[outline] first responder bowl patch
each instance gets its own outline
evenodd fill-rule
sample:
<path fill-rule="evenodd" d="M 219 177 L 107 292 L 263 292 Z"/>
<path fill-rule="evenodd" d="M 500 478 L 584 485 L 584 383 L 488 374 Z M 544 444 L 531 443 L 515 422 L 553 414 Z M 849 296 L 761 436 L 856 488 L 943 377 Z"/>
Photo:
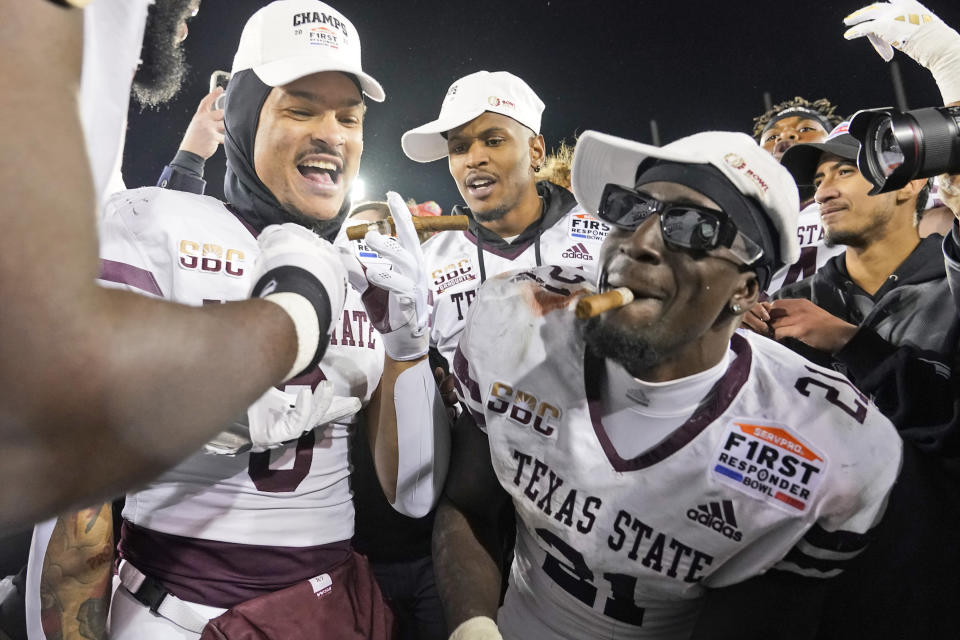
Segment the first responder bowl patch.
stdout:
<path fill-rule="evenodd" d="M 828 462 L 823 453 L 813 448 L 788 428 L 780 425 L 758 424 L 749 420 L 733 420 L 727 427 L 721 439 L 718 452 L 713 463 L 712 474 L 718 481 L 755 498 L 764 500 L 793 514 L 800 514 L 805 512 L 826 472 Z"/>

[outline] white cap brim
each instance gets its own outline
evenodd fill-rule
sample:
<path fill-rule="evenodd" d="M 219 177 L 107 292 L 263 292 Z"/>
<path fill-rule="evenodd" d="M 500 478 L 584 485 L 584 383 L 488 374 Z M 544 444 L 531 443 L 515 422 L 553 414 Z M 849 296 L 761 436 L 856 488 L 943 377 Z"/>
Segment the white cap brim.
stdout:
<path fill-rule="evenodd" d="M 252 71 L 266 84 L 273 87 L 282 86 L 314 73 L 334 71 L 350 74 L 356 77 L 364 94 L 374 101 L 383 102 L 385 98 L 385 94 L 380 84 L 373 78 L 358 68 L 353 68 L 348 65 L 331 64 L 330 61 L 316 56 L 302 56 L 281 59 L 254 67 Z"/>
<path fill-rule="evenodd" d="M 637 168 L 644 160 L 651 157 L 678 162 L 703 164 L 702 158 L 692 159 L 681 153 L 666 151 L 660 147 L 640 143 L 610 135 L 588 130 L 583 133 L 577 140 L 571 173 L 573 192 L 578 202 L 588 212 L 596 214 L 605 185 L 611 183 L 632 189 L 636 183 L 635 177 Z"/>
<path fill-rule="evenodd" d="M 593 131 L 586 131 L 578 138 L 571 169 L 572 189 L 579 204 L 590 213 L 597 213 L 605 185 L 612 183 L 628 189 L 635 188 L 637 168 L 646 160 L 653 158 L 683 164 L 712 165 L 742 194 L 755 199 L 777 231 L 780 257 L 784 264 L 792 264 L 799 259 L 800 249 L 796 237 L 799 203 L 796 186 L 788 171 L 758 146 L 754 140 L 742 133 L 717 131 L 700 133 L 672 142 L 663 148 Z"/>
<path fill-rule="evenodd" d="M 415 161 L 424 163 L 438 160 L 447 156 L 448 152 L 447 140 L 441 135 L 455 128 L 462 126 L 478 117 L 489 109 L 478 109 L 474 111 L 462 112 L 446 118 L 440 118 L 404 133 L 401 139 L 401 145 L 404 152 L 409 158 Z"/>

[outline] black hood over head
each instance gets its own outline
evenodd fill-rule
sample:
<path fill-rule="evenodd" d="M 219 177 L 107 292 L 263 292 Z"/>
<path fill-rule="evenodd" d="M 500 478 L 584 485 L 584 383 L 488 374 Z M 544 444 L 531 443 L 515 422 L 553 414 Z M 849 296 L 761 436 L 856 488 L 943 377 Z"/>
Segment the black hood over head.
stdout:
<path fill-rule="evenodd" d="M 226 95 L 224 148 L 226 156 L 226 168 L 224 184 L 224 193 L 233 210 L 246 222 L 259 232 L 268 225 L 293 222 L 309 228 L 322 237 L 332 242 L 336 236 L 350 208 L 349 197 L 345 199 L 336 217 L 330 220 L 316 220 L 285 209 L 257 175 L 254 164 L 254 146 L 261 110 L 272 88 L 261 81 L 251 69 L 235 73 L 229 82 Z"/>

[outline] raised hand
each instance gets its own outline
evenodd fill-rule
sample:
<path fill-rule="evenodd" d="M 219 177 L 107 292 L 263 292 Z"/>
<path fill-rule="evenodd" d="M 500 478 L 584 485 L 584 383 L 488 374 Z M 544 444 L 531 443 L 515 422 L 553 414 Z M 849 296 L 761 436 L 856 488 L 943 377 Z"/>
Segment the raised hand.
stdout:
<path fill-rule="evenodd" d="M 900 50 L 931 72 L 943 96 L 945 105 L 960 100 L 960 35 L 926 7 L 915 0 L 890 0 L 890 2 L 878 2 L 862 8 L 846 17 L 843 23 L 850 27 L 843 35 L 848 40 L 866 36 L 880 56 L 887 61 L 893 59 L 893 49 Z"/>
<path fill-rule="evenodd" d="M 218 148 L 224 141 L 225 128 L 224 123 L 224 110 L 215 108 L 216 101 L 224 92 L 223 87 L 217 87 L 202 99 L 195 113 L 188 126 L 180 145 L 179 150 L 192 152 L 206 160 L 215 154 Z"/>
<path fill-rule="evenodd" d="M 362 297 L 372 323 L 382 336 L 385 350 L 388 356 L 397 361 L 414 360 L 426 354 L 429 346 L 427 287 L 423 255 L 410 211 L 400 195 L 389 191 L 387 199 L 397 232 L 397 237 L 384 236 L 374 229 L 367 232 L 365 242 L 392 265 L 368 265 L 365 275 L 370 286 Z"/>

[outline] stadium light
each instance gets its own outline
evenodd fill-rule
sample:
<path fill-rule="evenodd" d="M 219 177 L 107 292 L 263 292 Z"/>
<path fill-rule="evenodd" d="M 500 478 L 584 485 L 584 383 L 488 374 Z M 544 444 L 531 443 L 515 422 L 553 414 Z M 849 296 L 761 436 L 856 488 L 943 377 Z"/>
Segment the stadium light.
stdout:
<path fill-rule="evenodd" d="M 350 196 L 351 201 L 355 203 L 362 201 L 365 196 L 365 181 L 358 176 L 354 181 L 351 191 Z"/>

